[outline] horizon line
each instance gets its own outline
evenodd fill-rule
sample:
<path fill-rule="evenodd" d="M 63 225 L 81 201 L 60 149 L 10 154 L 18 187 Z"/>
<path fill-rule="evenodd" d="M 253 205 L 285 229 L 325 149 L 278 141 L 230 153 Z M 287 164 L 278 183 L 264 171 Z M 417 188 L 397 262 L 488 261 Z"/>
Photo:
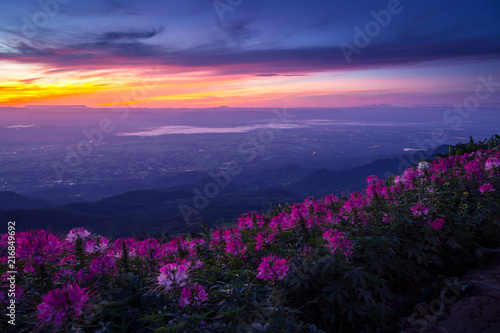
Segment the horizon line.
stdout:
<path fill-rule="evenodd" d="M 378 104 L 368 104 L 352 106 L 339 106 L 325 107 L 309 106 L 295 106 L 291 107 L 283 106 L 256 107 L 244 106 L 234 106 L 236 107 L 229 106 L 207 107 L 149 107 L 111 106 L 113 107 L 99 106 L 78 105 L 70 104 L 65 105 L 61 104 L 53 105 L 36 104 L 20 106 L 10 105 L 0 105 L 0 109 L 7 108 L 27 109 L 30 108 L 74 108 L 103 109 L 127 109 L 135 110 L 145 109 L 158 110 L 171 109 L 182 110 L 215 109 L 340 109 L 369 108 L 381 108 L 385 107 L 406 109 L 419 108 L 434 108 L 453 107 L 449 104 L 437 104 L 421 105 L 403 106 L 384 103 Z M 482 107 L 500 107 L 500 103 L 492 102 L 493 103 L 483 104 Z"/>

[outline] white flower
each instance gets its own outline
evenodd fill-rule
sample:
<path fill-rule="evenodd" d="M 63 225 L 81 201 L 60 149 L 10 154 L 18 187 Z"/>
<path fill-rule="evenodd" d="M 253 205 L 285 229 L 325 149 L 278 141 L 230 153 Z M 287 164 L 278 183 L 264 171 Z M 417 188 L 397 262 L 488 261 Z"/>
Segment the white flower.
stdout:
<path fill-rule="evenodd" d="M 497 167 L 500 166 L 500 159 L 492 157 L 491 157 L 486 161 L 485 165 L 485 169 L 488 171 L 492 170 Z"/>
<path fill-rule="evenodd" d="M 421 162 L 418 164 L 418 168 L 416 168 L 420 171 L 429 169 L 429 163 L 427 162 Z"/>

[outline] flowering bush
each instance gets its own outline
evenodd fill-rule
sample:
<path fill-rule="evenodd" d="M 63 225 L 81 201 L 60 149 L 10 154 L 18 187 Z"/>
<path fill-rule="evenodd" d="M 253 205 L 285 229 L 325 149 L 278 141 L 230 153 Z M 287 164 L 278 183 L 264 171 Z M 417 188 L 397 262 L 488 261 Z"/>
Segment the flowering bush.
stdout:
<path fill-rule="evenodd" d="M 289 270 L 289 266 L 286 263 L 286 259 L 279 258 L 275 255 L 270 255 L 262 259 L 262 261 L 257 270 L 258 274 L 257 273 L 257 278 L 265 279 L 270 280 L 282 280 L 286 276 L 286 272 Z"/>
<path fill-rule="evenodd" d="M 181 287 L 185 285 L 188 280 L 188 276 L 186 273 L 187 265 L 180 264 L 178 265 L 174 263 L 170 263 L 160 268 L 160 274 L 157 279 L 158 279 L 158 284 L 165 287 L 167 290 L 172 288 L 176 286 L 180 286 Z"/>
<path fill-rule="evenodd" d="M 79 317 L 82 313 L 82 309 L 85 305 L 88 299 L 88 292 L 85 291 L 85 288 L 81 288 L 76 284 L 69 284 L 59 288 L 57 288 L 50 291 L 42 297 L 43 301 L 38 307 L 38 318 L 42 320 L 42 326 L 46 326 L 51 327 L 53 322 L 55 327 L 59 326 L 64 322 L 69 322 L 74 318 Z"/>
<path fill-rule="evenodd" d="M 485 183 L 479 187 L 479 192 L 483 194 L 486 193 L 490 192 L 494 192 L 495 190 L 495 189 L 491 184 L 487 183 Z"/>
<path fill-rule="evenodd" d="M 67 235 L 59 236 L 42 229 L 16 233 L 17 286 L 14 296 L 16 300 L 16 327 L 19 331 L 140 332 L 158 331 L 171 332 L 233 332 L 238 331 L 297 332 L 395 330 L 402 306 L 395 300 L 402 298 L 415 299 L 419 291 L 430 285 L 432 276 L 457 274 L 476 265 L 474 253 L 478 246 L 498 247 L 500 236 L 500 136 L 491 142 L 452 148 L 449 155 L 423 162 L 398 176 L 384 180 L 368 176 L 366 190 L 343 197 L 328 195 L 324 200 L 308 199 L 301 203 L 275 207 L 272 211 L 243 214 L 235 226 L 208 230 L 204 234 L 179 235 L 164 239 L 146 239 L 122 238 L 114 241 L 81 228 L 70 230 Z M 7 258 L 10 244 L 7 233 L 1 239 L 1 304 L 8 304 Z M 6 316 L 1 316 L 0 329 L 8 327 Z"/>
<path fill-rule="evenodd" d="M 441 218 L 436 218 L 433 222 L 429 222 L 429 223 L 434 229 L 438 231 L 442 229 L 445 222 L 445 220 Z"/>

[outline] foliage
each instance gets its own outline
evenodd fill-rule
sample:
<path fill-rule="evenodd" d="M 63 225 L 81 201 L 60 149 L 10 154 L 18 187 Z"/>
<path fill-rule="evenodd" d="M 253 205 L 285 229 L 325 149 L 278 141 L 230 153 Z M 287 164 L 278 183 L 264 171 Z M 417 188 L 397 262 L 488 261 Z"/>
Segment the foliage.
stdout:
<path fill-rule="evenodd" d="M 321 200 L 311 198 L 301 203 L 277 206 L 266 212 L 250 212 L 241 216 L 237 226 L 213 229 L 203 226 L 204 233 L 158 238 L 122 238 L 112 241 L 81 228 L 72 230 L 66 236 L 57 236 L 44 230 L 33 230 L 3 237 L 1 243 L 3 250 L 1 311 L 7 312 L 9 285 L 8 253 L 14 246 L 16 261 L 16 331 L 67 332 L 326 332 L 397 331 L 398 312 L 394 295 L 412 295 L 432 285 L 432 276 L 458 274 L 475 265 L 473 255 L 479 246 L 497 247 L 500 236 L 500 148 L 500 136 L 487 141 L 450 148 L 450 154 L 405 170 L 404 174 L 383 181 L 373 176 L 368 177 L 366 190 L 340 198 L 330 195 Z M 3 315 L 0 324 L 7 328 L 9 317 Z"/>

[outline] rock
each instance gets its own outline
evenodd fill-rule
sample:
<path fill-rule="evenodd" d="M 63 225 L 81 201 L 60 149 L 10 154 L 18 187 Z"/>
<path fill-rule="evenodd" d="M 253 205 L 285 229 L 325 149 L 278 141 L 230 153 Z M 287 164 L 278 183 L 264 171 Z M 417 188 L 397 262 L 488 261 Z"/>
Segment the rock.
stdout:
<path fill-rule="evenodd" d="M 449 332 L 452 333 L 465 333 L 465 322 L 464 320 L 452 319 L 447 319 L 441 322 L 436 326 L 444 328 Z"/>
<path fill-rule="evenodd" d="M 488 328 L 488 322 L 483 319 L 484 318 L 479 317 L 469 320 L 471 321 L 466 324 L 470 327 L 474 327 L 479 329 L 483 329 Z"/>
<path fill-rule="evenodd" d="M 473 296 L 466 297 L 450 305 L 446 304 L 445 312 L 435 314 L 431 311 L 432 303 L 428 304 L 422 303 L 416 305 L 414 312 L 411 317 L 407 319 L 407 327 L 412 327 L 403 332 L 408 333 L 434 333 L 438 332 L 459 333 L 500 333 L 500 291 L 496 290 L 500 287 L 500 266 L 498 265 L 489 269 L 484 269 L 471 275 L 463 277 L 460 281 L 464 283 L 469 283 L 474 284 L 475 290 Z M 417 327 L 418 323 L 422 326 Z"/>

